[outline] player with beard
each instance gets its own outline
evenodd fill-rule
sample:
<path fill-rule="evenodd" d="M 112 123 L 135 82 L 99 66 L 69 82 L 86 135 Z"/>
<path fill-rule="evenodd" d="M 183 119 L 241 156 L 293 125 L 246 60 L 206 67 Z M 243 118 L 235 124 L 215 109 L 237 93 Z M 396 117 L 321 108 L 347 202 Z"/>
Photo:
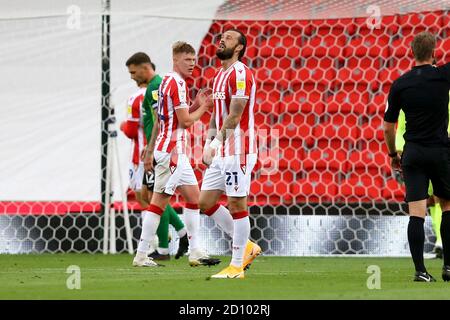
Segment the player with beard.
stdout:
<path fill-rule="evenodd" d="M 208 136 L 205 146 L 203 158 L 204 163 L 209 166 L 205 173 L 201 190 L 200 205 L 202 212 L 214 219 L 223 231 L 232 237 L 232 259 L 230 265 L 220 272 L 212 276 L 212 278 L 244 278 L 244 272 L 261 252 L 261 248 L 249 240 L 250 232 L 250 225 L 247 202 L 247 198 L 250 190 L 251 174 L 257 160 L 257 150 L 254 123 L 254 115 L 256 84 L 252 72 L 245 64 L 240 61 L 245 52 L 247 42 L 244 34 L 235 28 L 223 33 L 216 54 L 221 61 L 222 67 L 215 75 L 213 85 L 213 92 L 214 110 L 210 122 Z M 227 196 L 228 209 L 218 203 L 220 197 L 224 192 Z"/>

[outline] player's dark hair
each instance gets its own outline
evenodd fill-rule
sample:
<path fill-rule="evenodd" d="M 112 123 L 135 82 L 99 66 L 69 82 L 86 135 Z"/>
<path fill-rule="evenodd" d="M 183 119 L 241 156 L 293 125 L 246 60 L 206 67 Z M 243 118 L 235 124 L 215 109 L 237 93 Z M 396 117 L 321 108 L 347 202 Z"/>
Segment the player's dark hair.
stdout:
<path fill-rule="evenodd" d="M 146 53 L 142 52 L 138 52 L 134 54 L 126 61 L 126 65 L 127 67 L 131 65 L 139 65 L 147 63 L 152 65 L 153 69 L 155 69 L 154 66 L 154 64 L 152 63 L 150 58 Z"/>
<path fill-rule="evenodd" d="M 415 36 L 412 42 L 412 49 L 415 59 L 420 62 L 426 61 L 431 58 L 436 45 L 436 40 L 433 34 L 429 33 L 431 32 L 424 31 Z"/>
<path fill-rule="evenodd" d="M 234 28 L 232 28 L 225 31 L 233 31 L 239 33 L 240 36 L 238 40 L 238 44 L 241 44 L 243 47 L 241 51 L 239 53 L 238 60 L 242 60 L 240 59 L 244 56 L 246 49 L 247 45 L 247 41 L 246 37 L 243 32 L 238 29 Z"/>

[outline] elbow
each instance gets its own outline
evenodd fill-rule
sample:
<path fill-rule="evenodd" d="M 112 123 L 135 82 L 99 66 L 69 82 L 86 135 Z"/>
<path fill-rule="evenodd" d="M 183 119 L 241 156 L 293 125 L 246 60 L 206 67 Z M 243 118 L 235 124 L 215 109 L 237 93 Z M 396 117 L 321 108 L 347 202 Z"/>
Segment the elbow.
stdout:
<path fill-rule="evenodd" d="M 187 120 L 183 122 L 182 125 L 185 129 L 186 129 L 192 126 L 194 122 L 193 120 Z"/>

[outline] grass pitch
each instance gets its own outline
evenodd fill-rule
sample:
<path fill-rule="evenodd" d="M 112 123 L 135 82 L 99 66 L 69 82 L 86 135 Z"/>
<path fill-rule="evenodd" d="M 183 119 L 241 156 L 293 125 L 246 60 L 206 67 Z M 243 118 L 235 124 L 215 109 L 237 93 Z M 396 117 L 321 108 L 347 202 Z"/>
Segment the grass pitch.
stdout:
<path fill-rule="evenodd" d="M 165 262 L 166 267 L 154 268 L 135 268 L 131 266 L 132 257 L 128 255 L 44 254 L 40 255 L 0 255 L 0 299 L 157 299 L 162 300 L 171 299 L 230 299 L 234 300 L 249 299 L 420 299 L 450 299 L 450 283 L 444 283 L 440 277 L 442 260 L 426 260 L 429 272 L 439 280 L 435 283 L 412 283 L 413 268 L 411 258 L 348 258 L 258 257 L 247 272 L 245 279 L 208 279 L 209 276 L 219 271 L 229 263 L 230 257 L 223 257 L 222 263 L 213 267 L 189 267 L 186 257 Z M 70 265 L 79 266 L 81 271 L 81 289 L 69 290 L 65 284 L 70 274 L 65 272 Z M 377 265 L 381 270 L 381 289 L 368 290 L 366 281 L 370 275 L 367 271 L 369 265 Z"/>

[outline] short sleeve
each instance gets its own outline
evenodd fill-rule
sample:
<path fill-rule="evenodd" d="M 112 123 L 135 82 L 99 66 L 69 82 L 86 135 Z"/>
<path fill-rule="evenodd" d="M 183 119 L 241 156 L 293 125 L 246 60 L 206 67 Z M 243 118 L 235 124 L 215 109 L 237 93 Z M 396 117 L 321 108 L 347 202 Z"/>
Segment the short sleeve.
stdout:
<path fill-rule="evenodd" d="M 401 106 L 399 101 L 398 94 L 396 89 L 395 82 L 391 87 L 389 94 L 384 117 L 384 121 L 392 123 L 396 123 L 399 117 L 400 109 L 401 111 Z"/>
<path fill-rule="evenodd" d="M 448 82 L 450 83 L 450 62 L 446 64 L 439 67 L 438 68 L 438 69 L 442 74 L 447 81 Z"/>
<path fill-rule="evenodd" d="M 234 68 L 234 71 L 230 74 L 229 81 L 229 85 L 231 92 L 231 98 L 242 98 L 247 99 L 250 97 L 251 89 L 253 85 L 253 77 L 250 70 L 242 66 L 238 66 Z"/>
<path fill-rule="evenodd" d="M 140 115 L 141 104 L 143 100 L 143 96 L 141 95 L 140 95 L 129 101 L 127 116 L 127 120 L 132 121 L 139 121 L 140 119 L 141 113 Z"/>
<path fill-rule="evenodd" d="M 173 104 L 175 110 L 177 109 L 184 108 L 188 108 L 187 99 L 187 92 L 186 83 L 185 81 L 173 79 L 173 81 L 171 91 L 171 96 Z"/>
<path fill-rule="evenodd" d="M 151 93 L 152 99 L 154 103 L 151 106 L 152 108 L 156 110 L 158 108 L 159 92 L 158 90 L 152 90 Z"/>

